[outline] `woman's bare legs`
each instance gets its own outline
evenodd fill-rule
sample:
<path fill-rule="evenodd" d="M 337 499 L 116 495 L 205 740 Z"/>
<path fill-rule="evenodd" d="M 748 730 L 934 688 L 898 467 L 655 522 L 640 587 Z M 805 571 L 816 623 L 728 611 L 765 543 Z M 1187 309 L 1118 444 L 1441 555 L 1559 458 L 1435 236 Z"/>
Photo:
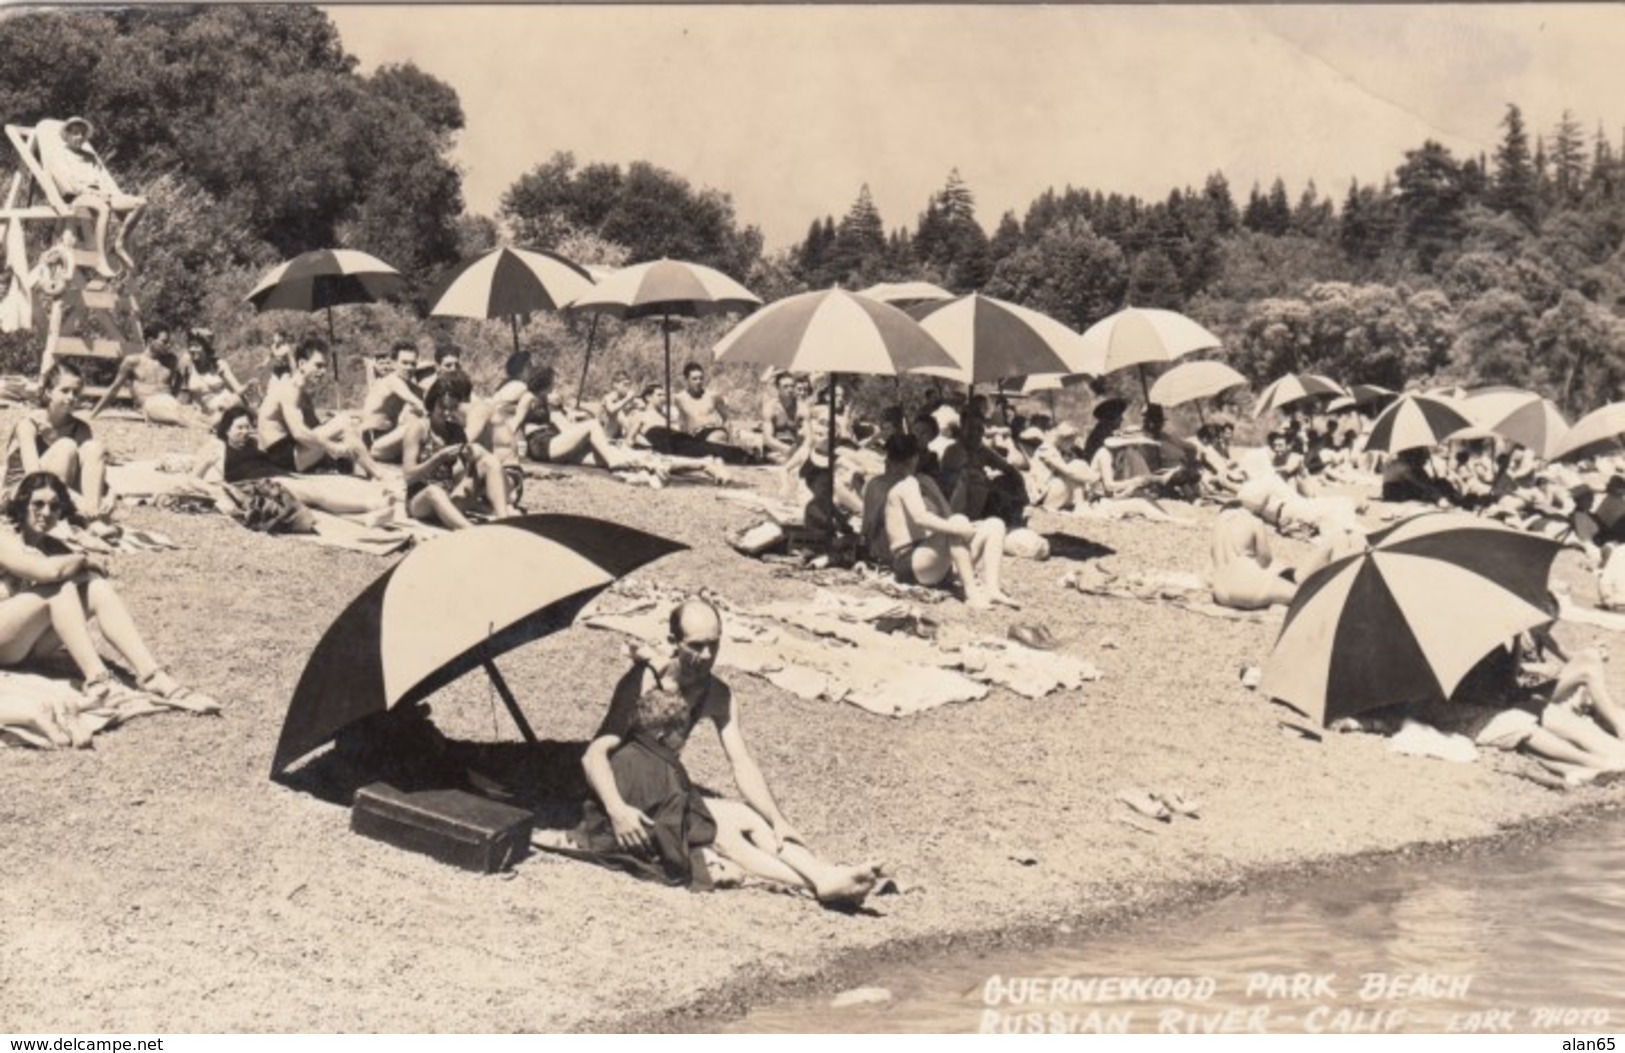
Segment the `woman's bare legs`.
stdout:
<path fill-rule="evenodd" d="M 96 620 L 104 637 L 130 664 L 141 682 L 151 684 L 157 693 L 164 694 L 176 685 L 167 682 L 168 676 L 159 672 L 159 664 L 141 636 L 127 607 L 110 582 L 100 577 L 94 577 L 84 584 L 82 609 Z"/>
<path fill-rule="evenodd" d="M 414 518 L 426 522 L 438 522 L 452 529 L 466 529 L 473 525 L 461 511 L 441 486 L 432 484 L 415 494 L 408 503 L 407 511 Z"/>

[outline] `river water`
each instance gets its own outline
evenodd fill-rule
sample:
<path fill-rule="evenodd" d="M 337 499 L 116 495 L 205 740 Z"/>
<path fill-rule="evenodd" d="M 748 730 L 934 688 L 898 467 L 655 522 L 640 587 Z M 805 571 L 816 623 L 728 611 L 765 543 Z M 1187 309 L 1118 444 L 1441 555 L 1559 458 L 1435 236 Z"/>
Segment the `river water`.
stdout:
<path fill-rule="evenodd" d="M 1625 1028 L 1625 817 L 1614 817 L 1530 846 L 1428 864 L 1396 859 L 1285 890 L 1235 894 L 1197 910 L 1082 943 L 879 966 L 873 975 L 849 977 L 849 985 L 886 988 L 890 1000 L 833 1009 L 830 995 L 760 1007 L 727 1030 L 770 1032 L 1180 1031 L 1390 1033 L 1499 1030 L 1594 1035 Z"/>

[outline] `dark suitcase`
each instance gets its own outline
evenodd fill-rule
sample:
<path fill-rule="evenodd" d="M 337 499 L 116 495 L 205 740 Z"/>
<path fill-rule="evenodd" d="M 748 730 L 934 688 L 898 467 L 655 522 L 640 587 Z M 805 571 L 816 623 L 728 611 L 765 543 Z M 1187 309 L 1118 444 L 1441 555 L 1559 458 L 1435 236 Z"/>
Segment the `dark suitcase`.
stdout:
<path fill-rule="evenodd" d="M 407 793 L 380 781 L 357 790 L 351 816 L 351 831 L 408 850 L 426 854 L 442 862 L 470 871 L 492 873 L 508 868 L 528 854 L 533 823 L 533 813 L 460 790 L 430 790 Z"/>

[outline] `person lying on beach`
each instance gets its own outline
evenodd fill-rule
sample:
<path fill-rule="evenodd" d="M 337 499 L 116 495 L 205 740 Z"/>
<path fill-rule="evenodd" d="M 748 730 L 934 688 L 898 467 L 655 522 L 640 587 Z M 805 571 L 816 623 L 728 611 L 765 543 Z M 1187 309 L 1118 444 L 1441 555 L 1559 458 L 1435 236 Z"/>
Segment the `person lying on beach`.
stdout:
<path fill-rule="evenodd" d="M 214 427 L 215 437 L 195 455 L 192 476 L 193 490 L 214 498 L 217 503 L 229 509 L 240 506 L 242 495 L 225 489 L 272 480 L 300 505 L 339 515 L 364 517 L 370 522 L 384 522 L 393 516 L 391 495 L 383 487 L 357 479 L 338 479 L 334 477 L 294 475 L 265 455 L 258 445 L 252 414 L 243 406 L 230 407 Z M 283 529 L 306 534 L 315 530 L 314 522 L 306 516 L 293 515 Z"/>
<path fill-rule="evenodd" d="M 1355 533 L 1363 532 L 1359 520 L 1362 503 L 1352 498 L 1337 495 L 1313 498 L 1302 497 L 1288 484 L 1270 472 L 1265 471 L 1250 480 L 1240 488 L 1237 495 L 1242 507 L 1284 535 L 1301 537 Z"/>
<path fill-rule="evenodd" d="M 139 353 L 127 356 L 120 361 L 113 380 L 88 415 L 93 419 L 100 415 L 119 395 L 127 385 L 137 408 L 150 423 L 180 425 L 187 422 L 177 395 L 181 384 L 180 363 L 177 355 L 171 350 L 168 331 L 159 329 Z"/>
<path fill-rule="evenodd" d="M 89 627 L 94 619 L 103 637 L 136 674 L 139 689 L 177 707 L 199 712 L 217 712 L 220 705 L 204 694 L 180 685 L 152 655 L 124 602 L 109 579 L 105 557 L 74 551 L 53 533 L 73 516 L 72 498 L 65 484 L 50 472 L 26 475 L 5 507 L 6 530 L 0 530 L 0 583 L 6 598 L 0 601 L 0 667 L 9 667 L 65 649 L 84 678 L 83 693 L 93 702 L 106 702 L 121 689 L 98 652 Z"/>
<path fill-rule="evenodd" d="M 94 521 L 111 511 L 112 500 L 105 487 L 106 455 L 102 443 L 93 437 L 91 426 L 74 412 L 84 387 L 82 373 L 68 361 L 56 362 L 39 390 L 41 406 L 17 420 L 6 446 L 5 490 L 9 494 L 25 476 L 43 470 L 55 475 L 68 486 L 79 514 Z"/>
<path fill-rule="evenodd" d="M 407 425 L 413 415 L 422 416 L 426 414 L 424 403 L 412 380 L 417 367 L 419 354 L 416 344 L 409 340 L 399 340 L 391 349 L 390 372 L 381 375 L 370 384 L 364 398 L 361 410 L 361 438 L 373 458 L 382 463 L 400 463 Z"/>
<path fill-rule="evenodd" d="M 508 483 L 499 460 L 491 451 L 469 440 L 462 423 L 464 409 L 472 394 L 472 382 L 461 372 L 441 373 L 425 396 L 426 417 L 412 419 L 403 442 L 402 465 L 406 487 L 406 509 L 413 518 L 460 530 L 473 526 L 466 513 L 474 508 L 503 519 L 512 514 L 508 497 Z"/>
<path fill-rule="evenodd" d="M 889 564 L 898 583 L 933 587 L 955 577 L 969 606 L 982 609 L 996 603 L 1011 607 L 1021 606 L 1002 590 L 1001 575 L 1006 529 L 1002 520 L 990 518 L 973 522 L 963 515 L 956 515 L 933 480 L 916 474 L 920 446 L 912 435 L 896 435 L 887 441 L 885 471 L 867 484 L 863 493 L 863 535 L 871 560 Z"/>
<path fill-rule="evenodd" d="M 1381 499 L 1385 502 L 1402 502 L 1417 501 L 1430 504 L 1446 504 L 1455 503 L 1457 495 L 1449 483 L 1433 474 L 1429 450 L 1422 448 L 1414 448 L 1401 451 L 1391 456 L 1382 471 Z"/>
<path fill-rule="evenodd" d="M 1248 611 L 1290 604 L 1300 584 L 1343 552 L 1354 550 L 1354 535 L 1344 535 L 1341 544 L 1325 543 L 1317 546 L 1299 563 L 1290 565 L 1277 561 L 1271 550 L 1269 531 L 1263 521 L 1244 509 L 1231 508 L 1221 512 L 1214 525 L 1210 550 L 1212 595 L 1214 602 L 1222 606 Z"/>
<path fill-rule="evenodd" d="M 326 370 L 326 344 L 318 339 L 307 339 L 294 351 L 294 367 L 290 375 L 273 380 L 259 408 L 257 417 L 258 445 L 265 456 L 285 473 L 305 473 L 334 468 L 342 474 L 351 474 L 351 465 L 361 468 L 367 478 L 383 481 L 385 475 L 365 447 L 346 414 L 340 414 L 324 423 L 318 419 L 311 391 L 320 381 Z"/>
<path fill-rule="evenodd" d="M 674 606 L 670 616 L 669 653 L 636 652 L 633 667 L 617 682 L 607 715 L 586 751 L 581 764 L 591 791 L 580 825 L 558 837 L 547 831 L 536 838 L 543 847 L 585 857 L 652 880 L 705 889 L 715 880 L 744 875 L 810 891 L 822 903 L 854 907 L 873 892 L 884 871 L 879 865 L 841 866 L 819 857 L 781 811 L 740 730 L 738 704 L 730 687 L 713 673 L 722 639 L 722 617 L 712 603 L 692 597 Z M 707 719 L 714 724 L 743 802 L 703 796 L 692 784 L 680 756 L 694 728 Z"/>

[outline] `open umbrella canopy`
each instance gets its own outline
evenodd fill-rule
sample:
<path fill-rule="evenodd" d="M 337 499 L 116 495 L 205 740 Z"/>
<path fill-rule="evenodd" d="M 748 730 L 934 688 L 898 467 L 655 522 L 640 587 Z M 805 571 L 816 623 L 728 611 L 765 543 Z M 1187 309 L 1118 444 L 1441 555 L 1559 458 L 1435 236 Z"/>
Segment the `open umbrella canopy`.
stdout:
<path fill-rule="evenodd" d="M 901 309 L 842 290 L 834 289 L 796 295 L 777 301 L 738 324 L 714 347 L 717 363 L 750 362 L 792 371 L 891 375 L 930 368 L 953 369 L 958 364 L 937 339 Z"/>
<path fill-rule="evenodd" d="M 1554 446 L 1548 460 L 1576 460 L 1588 457 L 1618 454 L 1625 451 L 1625 442 L 1620 441 L 1625 435 L 1625 402 L 1615 402 L 1604 406 L 1587 414 L 1574 424 Z"/>
<path fill-rule="evenodd" d="M 1168 407 L 1178 406 L 1199 399 L 1213 397 L 1233 387 L 1246 384 L 1246 378 L 1232 367 L 1218 361 L 1194 361 L 1176 365 L 1164 373 L 1150 388 L 1149 397 L 1151 403 Z"/>
<path fill-rule="evenodd" d="M 1553 617 L 1544 607 L 1551 565 L 1561 546 L 1550 539 L 1507 528 L 1489 520 L 1459 513 L 1425 513 L 1369 536 L 1367 550 L 1325 566 L 1303 582 L 1288 610 L 1284 626 L 1263 671 L 1260 690 L 1323 723 L 1390 704 L 1448 699 L 1467 672 L 1492 649 Z"/>
<path fill-rule="evenodd" d="M 404 285 L 404 278 L 395 268 L 368 254 L 353 250 L 323 249 L 305 253 L 272 269 L 244 298 L 259 310 L 294 310 L 312 312 L 339 305 L 375 302 L 399 291 Z"/>
<path fill-rule="evenodd" d="M 595 281 L 586 269 L 564 257 L 550 252 L 503 247 L 465 262 L 440 282 L 430 298 L 430 316 L 482 319 L 512 318 L 542 311 L 557 311 L 591 291 Z"/>
<path fill-rule="evenodd" d="M 761 299 L 742 285 L 715 269 L 691 262 L 661 259 L 623 268 L 600 280 L 595 286 L 568 305 L 573 310 L 597 312 L 623 319 L 678 316 L 697 317 L 752 310 L 762 303 Z"/>
<path fill-rule="evenodd" d="M 1473 427 L 1475 423 L 1460 403 L 1444 398 L 1406 393 L 1377 416 L 1367 440 L 1366 450 L 1376 452 L 1396 453 L 1409 449 L 1438 445 L 1463 429 Z"/>
<path fill-rule="evenodd" d="M 1018 305 L 974 293 L 950 300 L 927 302 L 908 309 L 907 313 L 940 343 L 956 362 L 955 368 L 923 370 L 929 374 L 968 384 L 995 382 L 1006 378 L 1036 375 L 1080 373 L 1087 370 L 1088 352 L 1079 334 L 1049 316 Z"/>
<path fill-rule="evenodd" d="M 1479 426 L 1522 446 L 1544 459 L 1548 459 L 1570 429 L 1567 420 L 1551 401 L 1532 392 L 1509 387 L 1483 389 L 1469 393 L 1462 405 Z"/>
<path fill-rule="evenodd" d="M 911 281 L 896 283 L 879 283 L 860 291 L 859 295 L 897 306 L 904 306 L 932 301 L 949 300 L 955 298 L 953 293 L 934 284 L 922 281 Z"/>
<path fill-rule="evenodd" d="M 1376 384 L 1351 384 L 1348 389 L 1348 394 L 1355 405 L 1363 405 L 1380 402 L 1396 397 L 1398 393 L 1391 389 Z"/>
<path fill-rule="evenodd" d="M 1330 377 L 1318 374 L 1303 373 L 1285 375 L 1270 383 L 1259 395 L 1254 404 L 1252 414 L 1255 419 L 1271 411 L 1280 410 L 1299 401 L 1326 396 L 1346 396 L 1350 393 Z"/>
<path fill-rule="evenodd" d="M 1080 371 L 1100 375 L 1130 366 L 1173 361 L 1186 354 L 1221 347 L 1218 337 L 1188 317 L 1173 311 L 1130 307 L 1113 314 L 1089 327 L 1082 335 L 1090 359 Z"/>
<path fill-rule="evenodd" d="M 518 646 L 565 627 L 594 596 L 630 571 L 687 546 L 616 524 L 586 517 L 548 514 L 512 518 L 449 534 L 416 548 L 359 595 L 330 626 L 311 654 L 291 701 L 273 761 L 273 776 L 362 717 L 426 697 L 474 668 Z"/>

